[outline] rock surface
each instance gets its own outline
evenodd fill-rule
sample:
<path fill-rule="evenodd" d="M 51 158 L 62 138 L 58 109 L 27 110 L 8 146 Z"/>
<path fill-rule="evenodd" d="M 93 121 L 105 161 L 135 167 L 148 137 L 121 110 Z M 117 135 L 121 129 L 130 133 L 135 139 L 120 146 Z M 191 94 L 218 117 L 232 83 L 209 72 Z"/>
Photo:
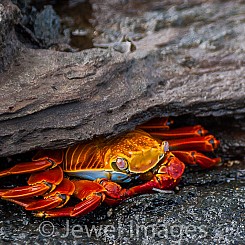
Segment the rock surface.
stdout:
<path fill-rule="evenodd" d="M 0 200 L 0 242 L 4 243 L 19 244 L 165 244 L 243 244 L 245 235 L 244 199 L 245 187 L 244 163 L 230 168 L 225 167 L 207 171 L 197 172 L 192 170 L 185 172 L 179 193 L 168 194 L 160 193 L 139 196 L 128 200 L 117 207 L 112 208 L 104 207 L 100 207 L 95 211 L 85 216 L 78 218 L 41 219 L 32 217 L 30 213 L 25 212 L 20 208 L 13 204 Z"/>
<path fill-rule="evenodd" d="M 110 136 L 132 128 L 136 125 L 153 117 L 161 115 L 179 116 L 185 114 L 192 114 L 196 116 L 223 116 L 227 115 L 244 116 L 245 111 L 244 56 L 244 41 L 245 31 L 243 18 L 245 10 L 245 6 L 239 1 L 235 3 L 227 1 L 223 3 L 215 1 L 196 5 L 192 3 L 176 8 L 166 4 L 167 13 L 160 8 L 156 12 L 145 9 L 144 18 L 136 17 L 131 19 L 125 13 L 122 17 L 121 29 L 126 26 L 136 33 L 135 21 L 147 23 L 149 15 L 151 20 L 158 23 L 158 27 L 144 30 L 142 39 L 133 42 L 136 46 L 136 51 L 128 53 L 117 52 L 113 48 L 103 49 L 92 49 L 74 53 L 66 53 L 47 50 L 37 50 L 25 49 L 10 69 L 0 75 L 0 157 L 24 152 L 42 147 L 49 148 L 63 147 L 73 143 L 101 135 Z M 104 28 L 112 31 L 109 25 L 105 23 Z M 96 12 L 94 13 L 98 18 L 102 15 Z"/>
<path fill-rule="evenodd" d="M 20 50 L 20 44 L 16 36 L 14 27 L 18 22 L 20 16 L 20 12 L 18 8 L 8 0 L 4 0 L 0 2 L 0 72 L 1 72 L 8 67 L 19 52 Z"/>

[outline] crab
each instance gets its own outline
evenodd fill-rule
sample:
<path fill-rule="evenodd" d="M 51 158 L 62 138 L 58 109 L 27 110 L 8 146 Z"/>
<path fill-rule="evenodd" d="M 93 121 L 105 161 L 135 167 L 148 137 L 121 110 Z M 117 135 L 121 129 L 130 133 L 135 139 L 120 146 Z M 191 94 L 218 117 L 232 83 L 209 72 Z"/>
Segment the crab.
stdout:
<path fill-rule="evenodd" d="M 0 190 L 0 197 L 22 206 L 27 210 L 32 211 L 36 217 L 60 217 L 65 216 L 74 217 L 87 214 L 95 209 L 102 203 L 110 205 L 115 205 L 130 197 L 145 193 L 151 193 L 157 190 L 169 190 L 175 188 L 179 182 L 185 169 L 185 164 L 199 165 L 203 168 L 209 168 L 218 164 L 221 159 L 216 157 L 212 158 L 208 157 L 204 152 L 213 152 L 218 146 L 220 142 L 207 132 L 201 125 L 189 126 L 180 128 L 170 129 L 172 122 L 167 118 L 157 118 L 139 126 L 134 130 L 111 139 L 100 138 L 88 143 L 81 143 L 62 150 L 40 150 L 33 158 L 31 162 L 19 163 L 8 169 L 0 171 L 0 178 L 16 174 L 31 174 L 28 180 L 28 185 Z M 73 205 L 68 203 L 71 196 L 78 198 L 78 203 Z"/>

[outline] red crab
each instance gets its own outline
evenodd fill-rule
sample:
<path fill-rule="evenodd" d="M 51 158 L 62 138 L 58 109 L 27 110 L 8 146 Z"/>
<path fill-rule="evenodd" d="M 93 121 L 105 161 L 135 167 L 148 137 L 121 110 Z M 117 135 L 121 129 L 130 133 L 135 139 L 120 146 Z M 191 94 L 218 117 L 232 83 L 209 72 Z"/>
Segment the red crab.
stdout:
<path fill-rule="evenodd" d="M 170 124 L 167 118 L 152 120 L 138 127 L 133 131 L 112 139 L 98 139 L 91 142 L 78 144 L 63 150 L 42 150 L 35 155 L 31 162 L 21 163 L 0 172 L 0 177 L 16 174 L 31 174 L 27 186 L 17 187 L 9 189 L 0 189 L 0 198 L 19 204 L 27 210 L 35 211 L 35 216 L 42 217 L 77 216 L 86 214 L 94 209 L 104 202 L 110 205 L 117 204 L 129 197 L 143 193 L 149 193 L 157 189 L 173 189 L 178 183 L 185 169 L 185 164 L 197 164 L 204 168 L 209 168 L 220 162 L 220 158 L 210 158 L 200 152 L 211 152 L 218 147 L 219 143 L 212 135 L 207 135 L 207 131 L 200 125 L 184 127 L 175 129 L 169 129 Z M 66 206 L 71 195 L 81 200 L 76 206 Z M 122 188 L 119 183 L 138 183 L 131 188 Z"/>

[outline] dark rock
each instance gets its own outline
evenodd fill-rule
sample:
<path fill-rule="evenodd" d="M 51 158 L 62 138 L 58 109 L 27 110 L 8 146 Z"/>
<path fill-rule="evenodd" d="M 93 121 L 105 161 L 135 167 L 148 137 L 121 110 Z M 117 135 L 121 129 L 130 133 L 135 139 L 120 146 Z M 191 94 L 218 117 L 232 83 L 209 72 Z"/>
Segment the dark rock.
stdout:
<path fill-rule="evenodd" d="M 4 0 L 0 2 L 0 72 L 1 72 L 8 67 L 19 52 L 20 50 L 20 44 L 16 36 L 15 31 L 15 25 L 19 22 L 20 16 L 20 12 L 18 8 L 9 1 L 8 0 Z"/>
<path fill-rule="evenodd" d="M 60 33 L 61 31 L 61 25 L 59 16 L 56 13 L 51 5 L 46 5 L 43 10 L 39 13 L 37 15 L 34 24 L 34 32 L 37 39 L 43 43 L 43 45 L 48 47 L 54 44 L 56 44 L 61 37 Z"/>
<path fill-rule="evenodd" d="M 58 1 L 36 1 L 12 0 L 20 8 L 22 16 L 20 23 L 16 29 L 18 37 L 26 47 L 35 48 L 51 48 L 58 51 L 73 52 L 93 47 L 92 38 L 93 29 L 89 22 L 91 10 L 91 5 L 86 1 L 66 1 L 61 3 Z"/>
<path fill-rule="evenodd" d="M 244 207 L 244 184 L 234 183 L 207 188 L 187 187 L 181 191 L 178 195 L 157 194 L 153 195 L 146 195 L 143 197 L 129 200 L 121 207 L 115 208 L 113 219 L 109 219 L 105 224 L 117 227 L 116 232 L 112 233 L 107 232 L 102 235 L 102 240 L 106 241 L 110 240 L 122 244 L 134 244 L 138 243 L 145 244 L 220 244 L 238 244 L 242 243 L 245 235 L 243 226 L 244 222 L 244 215 L 242 215 Z"/>

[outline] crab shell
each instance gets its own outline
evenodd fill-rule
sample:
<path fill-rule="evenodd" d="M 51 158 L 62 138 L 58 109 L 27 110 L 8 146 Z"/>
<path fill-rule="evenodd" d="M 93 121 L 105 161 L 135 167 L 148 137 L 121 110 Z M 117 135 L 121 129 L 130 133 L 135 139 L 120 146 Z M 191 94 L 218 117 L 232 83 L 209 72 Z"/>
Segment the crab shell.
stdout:
<path fill-rule="evenodd" d="M 168 149 L 165 142 L 159 143 L 156 139 L 152 138 L 149 134 L 140 130 L 134 131 L 129 133 L 122 137 L 117 139 L 110 145 L 106 151 L 104 158 L 105 166 L 112 166 L 117 163 L 117 159 L 123 159 L 127 162 L 127 166 L 118 169 L 122 169 L 127 170 L 132 173 L 144 173 L 148 171 L 157 165 L 157 163 L 161 160 L 165 153 Z"/>
<path fill-rule="evenodd" d="M 164 156 L 166 151 L 168 151 L 168 143 L 159 141 L 155 139 L 147 133 L 141 130 L 135 130 L 117 138 L 106 141 L 96 141 L 91 144 L 81 144 L 71 147 L 66 151 L 63 169 L 66 172 L 70 175 L 92 180 L 99 178 L 106 178 L 118 182 L 127 182 L 131 181 L 130 174 L 140 174 L 145 173 L 155 167 Z"/>

